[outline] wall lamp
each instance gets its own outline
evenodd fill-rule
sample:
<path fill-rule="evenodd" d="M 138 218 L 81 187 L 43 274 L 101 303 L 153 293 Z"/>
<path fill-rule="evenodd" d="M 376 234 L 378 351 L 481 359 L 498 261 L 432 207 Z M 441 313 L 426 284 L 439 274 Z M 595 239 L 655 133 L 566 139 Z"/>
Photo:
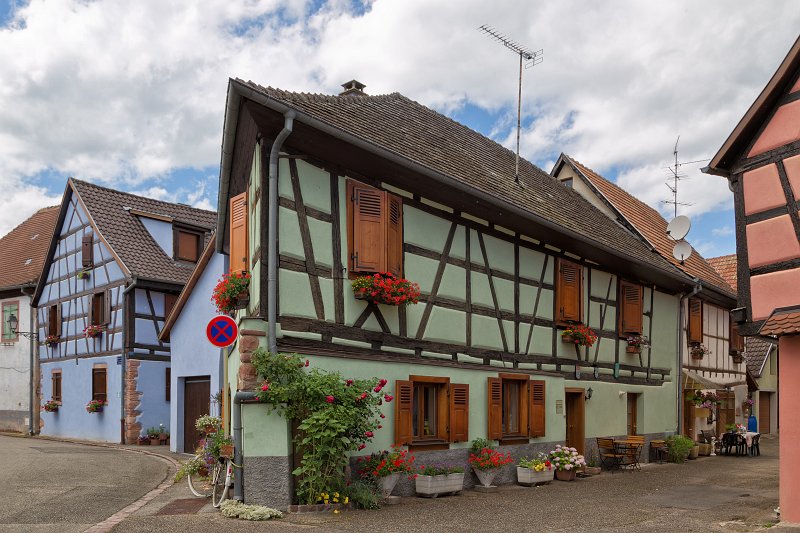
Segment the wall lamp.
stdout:
<path fill-rule="evenodd" d="M 593 394 L 593 389 L 590 387 L 586 390 L 585 395 L 585 399 L 588 400 L 592 398 Z"/>
<path fill-rule="evenodd" d="M 21 335 L 29 339 L 37 340 L 39 334 L 35 332 L 28 332 L 18 331 L 19 321 L 15 314 L 11 313 L 7 321 L 10 330 L 13 334 L 17 335 Z"/>

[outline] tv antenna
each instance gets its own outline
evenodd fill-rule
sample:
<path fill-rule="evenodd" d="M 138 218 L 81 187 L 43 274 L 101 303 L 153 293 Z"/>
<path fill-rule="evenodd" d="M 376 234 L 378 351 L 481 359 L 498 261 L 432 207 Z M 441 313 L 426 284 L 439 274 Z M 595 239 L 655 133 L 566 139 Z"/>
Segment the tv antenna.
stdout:
<path fill-rule="evenodd" d="M 522 82 L 523 66 L 527 69 L 539 64 L 543 61 L 543 49 L 534 52 L 527 49 L 518 44 L 488 25 L 484 24 L 477 28 L 490 37 L 499 42 L 519 56 L 518 106 L 517 121 L 516 148 L 515 182 L 519 183 L 520 136 L 521 126 L 521 104 Z"/>
<path fill-rule="evenodd" d="M 671 182 L 664 183 L 670 190 L 672 194 L 672 200 L 663 200 L 664 204 L 672 205 L 674 209 L 674 217 L 678 216 L 677 211 L 679 205 L 684 206 L 691 206 L 695 204 L 688 202 L 678 202 L 678 182 L 685 179 L 689 179 L 687 175 L 680 172 L 681 166 L 709 161 L 708 159 L 683 162 L 678 162 L 678 143 L 680 138 L 680 134 L 676 140 L 673 152 L 674 160 L 673 166 L 665 168 L 669 171 Z"/>

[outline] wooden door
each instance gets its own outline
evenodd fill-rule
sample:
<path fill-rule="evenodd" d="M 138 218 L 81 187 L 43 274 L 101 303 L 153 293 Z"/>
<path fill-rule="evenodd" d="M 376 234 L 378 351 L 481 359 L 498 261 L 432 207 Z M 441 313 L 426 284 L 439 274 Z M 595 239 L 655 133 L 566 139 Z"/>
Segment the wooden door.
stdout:
<path fill-rule="evenodd" d="M 566 445 L 577 449 L 579 454 L 584 455 L 585 431 L 585 414 L 584 389 L 567 389 L 565 395 L 566 423 Z"/>
<path fill-rule="evenodd" d="M 768 435 L 771 431 L 770 424 L 770 400 L 771 396 L 769 392 L 760 391 L 759 396 L 758 432 Z"/>
<path fill-rule="evenodd" d="M 632 394 L 630 392 L 627 396 L 627 435 L 638 435 L 637 421 L 638 417 L 637 405 L 639 397 L 639 394 Z"/>
<path fill-rule="evenodd" d="M 690 401 L 685 399 L 685 396 L 691 392 L 689 389 L 684 390 L 683 415 L 683 435 L 693 439 L 697 436 L 694 435 L 695 411 L 695 405 Z"/>
<path fill-rule="evenodd" d="M 735 396 L 732 391 L 718 390 L 717 395 L 721 402 L 718 408 L 717 430 L 717 434 L 720 435 L 726 431 L 725 427 L 726 425 L 735 423 Z"/>
<path fill-rule="evenodd" d="M 183 449 L 184 453 L 193 453 L 197 447 L 198 443 L 202 436 L 200 431 L 195 428 L 195 420 L 203 415 L 209 414 L 210 404 L 210 376 L 202 376 L 200 377 L 190 377 L 185 379 L 183 412 L 184 416 Z"/>

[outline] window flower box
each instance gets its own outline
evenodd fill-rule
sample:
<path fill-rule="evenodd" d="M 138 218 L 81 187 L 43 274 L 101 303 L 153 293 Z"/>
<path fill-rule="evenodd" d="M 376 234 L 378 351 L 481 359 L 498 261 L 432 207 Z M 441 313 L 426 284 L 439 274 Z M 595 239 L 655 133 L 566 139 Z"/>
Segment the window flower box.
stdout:
<path fill-rule="evenodd" d="M 49 335 L 44 339 L 43 344 L 48 347 L 52 347 L 56 346 L 59 342 L 61 338 L 57 335 Z"/>
<path fill-rule="evenodd" d="M 740 364 L 744 362 L 744 356 L 741 352 L 737 352 L 732 355 L 732 360 L 734 364 Z"/>
<path fill-rule="evenodd" d="M 97 400 L 93 399 L 88 402 L 86 406 L 86 411 L 90 413 L 103 413 L 103 406 L 107 405 L 107 401 L 101 400 Z"/>
<path fill-rule="evenodd" d="M 691 346 L 691 358 L 695 360 L 702 360 L 704 356 L 711 353 L 709 349 L 702 344 L 696 344 Z"/>
<path fill-rule="evenodd" d="M 351 284 L 355 298 L 381 304 L 396 306 L 401 306 L 418 303 L 420 292 L 418 284 L 396 276 L 388 272 L 381 272 L 376 274 L 357 277 Z"/>
<path fill-rule="evenodd" d="M 59 411 L 58 410 L 61 404 L 61 402 L 56 401 L 52 399 L 43 404 L 42 409 L 47 412 L 55 413 Z"/>
<path fill-rule="evenodd" d="M 90 325 L 83 329 L 83 334 L 85 338 L 99 338 L 106 329 L 106 327 L 102 325 Z"/>
<path fill-rule="evenodd" d="M 249 293 L 248 286 L 251 275 L 247 272 L 234 272 L 232 273 L 223 275 L 219 280 L 212 293 L 212 299 L 219 313 L 226 314 L 232 313 L 237 309 L 245 308 L 249 303 Z"/>
<path fill-rule="evenodd" d="M 88 280 L 90 277 L 90 271 L 88 270 L 79 270 L 76 275 L 77 279 Z"/>
<path fill-rule="evenodd" d="M 464 478 L 464 472 L 454 472 L 434 475 L 418 475 L 415 480 L 416 492 L 419 495 L 434 498 L 441 494 L 455 494 L 463 490 Z"/>
<path fill-rule="evenodd" d="M 639 335 L 633 335 L 626 338 L 627 345 L 626 348 L 626 353 L 633 354 L 637 354 L 641 353 L 642 349 L 650 346 L 649 339 L 646 337 Z"/>
<path fill-rule="evenodd" d="M 597 339 L 597 334 L 591 329 L 589 327 L 582 324 L 570 324 L 562 333 L 562 342 L 571 343 L 577 346 L 584 346 L 591 347 Z"/>

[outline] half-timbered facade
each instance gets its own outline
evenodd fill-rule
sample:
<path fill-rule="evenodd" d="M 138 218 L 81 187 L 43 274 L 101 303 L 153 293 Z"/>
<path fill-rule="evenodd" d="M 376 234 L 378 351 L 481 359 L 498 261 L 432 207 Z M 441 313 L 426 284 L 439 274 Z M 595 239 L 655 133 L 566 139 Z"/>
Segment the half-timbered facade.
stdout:
<path fill-rule="evenodd" d="M 743 338 L 737 333 L 737 325 L 731 321 L 730 314 L 736 303 L 734 290 L 723 276 L 695 250 L 687 260 L 681 263 L 672 256 L 672 249 L 675 243 L 667 235 L 667 222 L 657 211 L 589 168 L 565 154 L 562 153 L 551 172 L 552 176 L 578 192 L 604 213 L 633 231 L 657 253 L 694 280 L 691 292 L 682 294 L 680 300 L 680 362 L 682 370 L 681 409 L 681 432 L 693 439 L 698 439 L 702 430 L 717 434 L 723 433 L 726 425 L 733 423 L 746 423 L 746 415 L 742 405 L 748 394 Z M 695 391 L 714 392 L 722 402 L 719 409 L 698 408 L 690 399 Z M 698 346 L 705 346 L 710 352 L 700 357 L 692 351 Z"/>
<path fill-rule="evenodd" d="M 356 376 L 383 376 L 394 386 L 395 402 L 383 406 L 386 422 L 367 452 L 402 443 L 430 459 L 466 462 L 469 441 L 479 437 L 495 439 L 517 457 L 567 442 L 592 456 L 595 436 L 635 434 L 662 437 L 677 430 L 677 358 L 679 293 L 691 288 L 690 278 L 648 248 L 638 236 L 614 222 L 580 196 L 523 159 L 515 182 L 513 154 L 490 140 L 398 94 L 371 97 L 357 91 L 344 96 L 295 94 L 231 79 L 222 160 L 218 250 L 230 253 L 230 270 L 249 269 L 252 274 L 250 306 L 238 314 L 242 336 L 227 361 L 234 421 L 241 413 L 244 435 L 235 435 L 244 458 L 246 498 L 285 508 L 291 498 L 292 451 L 288 426 L 261 406 L 238 403 L 257 382 L 249 354 L 259 345 L 270 350 L 303 353 L 314 366 Z M 420 304 L 397 307 L 356 299 L 350 285 L 355 276 L 389 271 L 420 284 Z M 563 328 L 572 323 L 586 323 L 600 335 L 591 349 L 561 342 Z M 649 336 L 653 345 L 639 353 L 628 354 L 626 336 L 635 333 Z M 270 485 L 256 482 L 264 476 L 270 476 Z"/>
<path fill-rule="evenodd" d="M 133 443 L 147 427 L 169 426 L 169 343 L 158 339 L 166 315 L 190 273 L 214 224 L 214 213 L 140 197 L 70 179 L 63 198 L 55 233 L 34 299 L 38 322 L 40 379 L 36 395 L 44 401 L 53 400 L 61 403 L 57 411 L 42 413 L 41 434 Z M 90 413 L 85 409 L 90 399 L 105 402 L 101 413 Z"/>
<path fill-rule="evenodd" d="M 798 38 L 770 80 L 705 169 L 707 173 L 726 177 L 734 198 L 736 225 L 738 270 L 738 307 L 735 316 L 743 335 L 760 335 L 778 339 L 780 358 L 778 366 L 779 412 L 781 427 L 780 453 L 783 471 L 794 471 L 800 468 L 800 460 L 794 451 L 794 444 L 800 436 L 800 420 L 796 407 L 800 399 L 800 274 L 800 217 L 797 210 L 800 197 L 800 38 Z M 781 519 L 800 524 L 800 481 L 792 476 L 781 476 L 780 493 Z"/>

